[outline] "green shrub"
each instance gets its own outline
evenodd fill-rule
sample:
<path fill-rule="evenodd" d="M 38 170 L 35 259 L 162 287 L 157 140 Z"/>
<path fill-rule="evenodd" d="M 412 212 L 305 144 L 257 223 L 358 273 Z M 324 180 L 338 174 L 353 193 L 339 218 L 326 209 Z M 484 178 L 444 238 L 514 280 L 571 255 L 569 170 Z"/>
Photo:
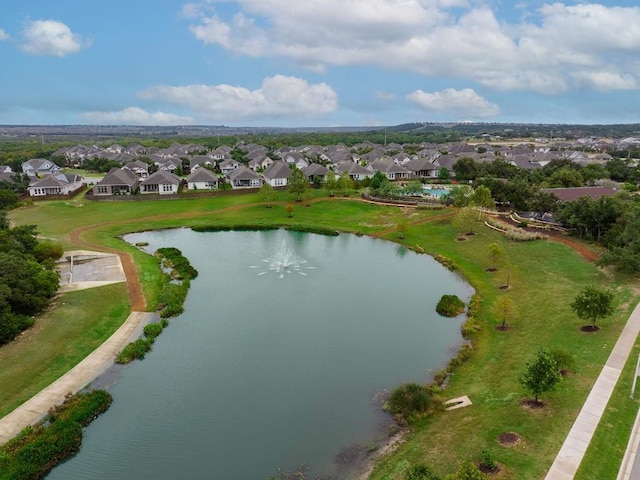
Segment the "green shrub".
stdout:
<path fill-rule="evenodd" d="M 175 269 L 178 273 L 179 278 L 184 279 L 189 279 L 196 278 L 198 274 L 197 270 L 191 266 L 187 258 L 183 256 L 181 251 L 174 247 L 166 247 L 157 249 L 156 255 L 164 258 L 167 265 Z"/>
<path fill-rule="evenodd" d="M 459 268 L 455 261 L 449 258 L 442 255 L 438 255 L 434 256 L 435 260 L 447 268 L 448 270 L 453 271 L 457 270 Z"/>
<path fill-rule="evenodd" d="M 312 233 L 321 235 L 334 236 L 338 236 L 340 233 L 336 230 L 328 228 L 318 226 L 296 225 L 292 225 L 288 226 L 283 227 L 289 231 L 299 232 Z"/>
<path fill-rule="evenodd" d="M 472 463 L 468 462 L 461 465 L 458 469 L 455 474 L 446 476 L 444 480 L 486 480 L 487 476 L 479 470 L 477 466 Z"/>
<path fill-rule="evenodd" d="M 0 447 L 0 480 L 36 480 L 42 478 L 57 464 L 65 458 L 79 451 L 82 440 L 82 425 L 86 426 L 99 415 L 108 409 L 111 402 L 111 395 L 107 392 L 99 390 L 68 397 L 63 404 L 51 409 L 45 421 L 34 426 L 25 428 L 17 437 Z"/>
<path fill-rule="evenodd" d="M 498 470 L 498 466 L 491 452 L 487 449 L 483 449 L 482 452 L 482 466 L 483 466 L 488 470 L 492 472 L 494 472 Z"/>
<path fill-rule="evenodd" d="M 470 339 L 476 332 L 480 330 L 481 326 L 476 320 L 476 319 L 472 317 L 468 317 L 465 321 L 461 326 L 460 329 L 462 336 L 466 339 Z"/>
<path fill-rule="evenodd" d="M 408 383 L 396 388 L 391 394 L 385 403 L 384 408 L 391 413 L 402 416 L 405 420 L 428 413 L 432 404 L 432 392 L 425 386 L 414 383 Z"/>
<path fill-rule="evenodd" d="M 126 345 L 120 353 L 116 356 L 115 363 L 122 364 L 129 363 L 134 360 L 142 360 L 149 351 L 151 350 L 153 341 L 145 338 L 143 339 L 139 339 Z"/>
<path fill-rule="evenodd" d="M 63 420 L 70 420 L 78 423 L 83 427 L 88 425 L 99 415 L 107 411 L 112 402 L 113 398 L 109 392 L 102 390 L 96 390 L 89 392 L 79 393 L 66 399 L 64 403 L 51 409 L 48 414 L 48 418 L 56 421 Z"/>
<path fill-rule="evenodd" d="M 464 302 L 460 298 L 455 295 L 443 295 L 436 306 L 436 312 L 443 316 L 450 317 L 454 317 L 464 312 L 465 306 Z"/>
<path fill-rule="evenodd" d="M 440 477 L 435 474 L 427 464 L 423 463 L 419 463 L 409 468 L 404 477 L 405 480 L 440 480 Z"/>
<path fill-rule="evenodd" d="M 146 325 L 145 325 L 143 330 L 145 337 L 146 337 L 151 340 L 155 339 L 158 336 L 162 333 L 164 326 L 160 323 L 151 323 Z"/>

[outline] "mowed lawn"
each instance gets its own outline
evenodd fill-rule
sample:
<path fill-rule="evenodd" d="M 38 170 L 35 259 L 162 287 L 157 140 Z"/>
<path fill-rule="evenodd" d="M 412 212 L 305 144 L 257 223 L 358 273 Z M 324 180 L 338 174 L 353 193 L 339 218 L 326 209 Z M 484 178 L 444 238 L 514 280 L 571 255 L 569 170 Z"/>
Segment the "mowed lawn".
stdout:
<path fill-rule="evenodd" d="M 402 448 L 392 455 L 380 459 L 372 479 L 401 479 L 409 466 L 420 461 L 431 463 L 439 474 L 451 473 L 462 460 L 480 461 L 482 449 L 489 449 L 503 468 L 502 479 L 541 479 L 553 460 L 636 301 L 634 280 L 601 271 L 564 245 L 545 240 L 523 243 L 509 242 L 501 235 L 479 224 L 475 235 L 462 242 L 456 240 L 457 228 L 441 212 L 377 206 L 344 199 L 320 198 L 309 207 L 294 202 L 293 218 L 287 218 L 284 206 L 292 197 L 281 192 L 280 202 L 272 208 L 265 208 L 257 194 L 171 201 L 117 202 L 88 202 L 81 198 L 66 202 L 45 202 L 13 211 L 10 219 L 17 224 L 37 224 L 41 235 L 59 240 L 67 248 L 75 248 L 72 231 L 82 229 L 79 239 L 88 245 L 127 251 L 134 255 L 149 304 L 157 300 L 157 268 L 152 259 L 117 238 L 121 234 L 134 231 L 182 226 L 255 224 L 274 225 L 297 224 L 328 227 L 359 234 L 376 235 L 431 254 L 441 254 L 454 260 L 483 300 L 478 319 L 483 327 L 477 334 L 473 358 L 457 369 L 443 395 L 446 399 L 468 394 L 473 403 L 471 407 L 438 415 L 413 428 Z M 526 364 L 541 346 L 566 351 L 575 357 L 575 367 L 555 392 L 543 395 L 544 409 L 532 411 L 519 405 L 527 395 L 518 380 Z M 616 290 L 616 314 L 601 323 L 602 329 L 593 335 L 580 332 L 581 322 L 568 306 L 578 290 L 588 282 L 609 285 Z M 490 311 L 498 295 L 510 295 L 518 308 L 507 333 L 494 330 L 499 321 Z M 489 243 L 500 243 L 506 251 L 497 272 L 489 273 Z M 496 439 L 502 432 L 516 432 L 523 440 L 511 448 L 500 446 Z M 401 219 L 407 219 L 410 226 L 403 241 L 394 230 Z M 28 383 L 28 370 L 15 373 Z M 438 280 L 425 278 L 424 289 Z M 508 279 L 510 288 L 504 291 L 499 289 Z M 87 310 L 95 308 L 87 301 Z"/>

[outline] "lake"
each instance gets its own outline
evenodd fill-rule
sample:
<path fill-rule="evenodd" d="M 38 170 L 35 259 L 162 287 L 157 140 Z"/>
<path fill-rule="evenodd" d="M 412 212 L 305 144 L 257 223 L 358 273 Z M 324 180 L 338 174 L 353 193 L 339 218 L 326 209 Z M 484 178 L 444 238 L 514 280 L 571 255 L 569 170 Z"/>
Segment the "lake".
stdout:
<path fill-rule="evenodd" d="M 443 294 L 456 294 L 467 302 L 473 292 L 468 284 L 427 255 L 419 255 L 390 242 L 345 234 L 334 237 L 283 231 L 197 233 L 186 228 L 126 235 L 128 243 L 149 242 L 148 251 L 170 246 L 178 247 L 200 273 L 191 285 L 183 314 L 173 319 L 145 359 L 119 370 L 117 381 L 108 388 L 115 398 L 110 410 L 87 428 L 81 452 L 49 473 L 48 480 L 123 479 L 215 479 L 262 480 L 306 463 L 315 477 L 348 479 L 352 465 L 344 460 L 348 453 L 364 450 L 385 440 L 390 420 L 381 411 L 380 397 L 395 387 L 409 381 L 426 383 L 454 355 L 463 341 L 459 329 L 464 317 L 444 318 L 435 313 L 435 305 Z"/>

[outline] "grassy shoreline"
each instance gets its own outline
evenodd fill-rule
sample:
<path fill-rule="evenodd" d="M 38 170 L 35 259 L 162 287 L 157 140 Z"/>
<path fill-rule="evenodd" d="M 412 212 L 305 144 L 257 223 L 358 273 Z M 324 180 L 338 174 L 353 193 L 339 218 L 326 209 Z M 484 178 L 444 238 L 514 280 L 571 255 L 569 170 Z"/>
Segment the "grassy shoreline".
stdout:
<path fill-rule="evenodd" d="M 541 240 L 521 244 L 508 241 L 497 232 L 481 228 L 465 242 L 455 242 L 457 228 L 447 219 L 438 219 L 443 213 L 372 205 L 342 199 L 320 200 L 309 208 L 294 203 L 293 218 L 288 218 L 282 204 L 269 209 L 255 203 L 260 199 L 255 195 L 172 201 L 171 202 L 89 203 L 80 198 L 70 202 L 44 202 L 12 212 L 11 217 L 18 224 L 37 224 L 42 235 L 58 239 L 66 246 L 73 246 L 72 231 L 84 228 L 79 237 L 82 241 L 131 253 L 134 257 L 150 308 L 157 306 L 159 270 L 148 256 L 117 238 L 122 234 L 142 230 L 188 226 L 221 226 L 248 223 L 278 225 L 305 224 L 346 232 L 377 236 L 432 255 L 440 254 L 454 260 L 467 280 L 481 296 L 481 304 L 477 319 L 483 328 L 476 335 L 473 359 L 458 367 L 444 395 L 450 397 L 469 395 L 474 403 L 473 407 L 443 414 L 421 422 L 408 434 L 404 446 L 394 453 L 380 458 L 371 479 L 401 479 L 403 471 L 418 461 L 427 460 L 441 474 L 452 472 L 460 461 L 478 460 L 483 447 L 490 449 L 503 468 L 503 478 L 540 478 L 551 463 L 637 299 L 631 286 L 631 279 L 600 271 L 566 246 Z M 555 392 L 545 395 L 546 409 L 534 413 L 524 410 L 518 402 L 526 397 L 517 380 L 525 364 L 541 345 L 572 352 L 576 359 L 576 369 Z M 603 322 L 601 332 L 590 336 L 579 332 L 580 323 L 567 305 L 583 283 L 606 281 L 616 287 L 618 308 L 614 317 Z M 506 292 L 516 298 L 518 313 L 507 332 L 496 332 L 497 320 L 490 310 L 509 275 L 511 288 Z M 508 252 L 496 273 L 485 272 L 490 262 L 487 246 L 496 241 Z M 515 448 L 502 447 L 495 440 L 504 431 L 516 431 L 524 440 Z M 401 241 L 394 228 L 403 218 L 411 224 Z"/>

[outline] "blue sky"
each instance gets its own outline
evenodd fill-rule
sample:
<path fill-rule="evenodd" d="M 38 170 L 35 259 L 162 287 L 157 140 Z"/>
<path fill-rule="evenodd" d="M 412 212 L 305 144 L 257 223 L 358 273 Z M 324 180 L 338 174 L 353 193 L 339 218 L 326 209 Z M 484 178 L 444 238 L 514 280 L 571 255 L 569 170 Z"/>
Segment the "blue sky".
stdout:
<path fill-rule="evenodd" d="M 419 121 L 434 122 L 465 121 L 540 123 L 640 123 L 640 8 L 635 0 L 616 0 L 598 3 L 494 0 L 208 0 L 190 2 L 175 0 L 6 0 L 0 19 L 0 124 L 82 124 L 280 126 L 377 126 Z"/>

